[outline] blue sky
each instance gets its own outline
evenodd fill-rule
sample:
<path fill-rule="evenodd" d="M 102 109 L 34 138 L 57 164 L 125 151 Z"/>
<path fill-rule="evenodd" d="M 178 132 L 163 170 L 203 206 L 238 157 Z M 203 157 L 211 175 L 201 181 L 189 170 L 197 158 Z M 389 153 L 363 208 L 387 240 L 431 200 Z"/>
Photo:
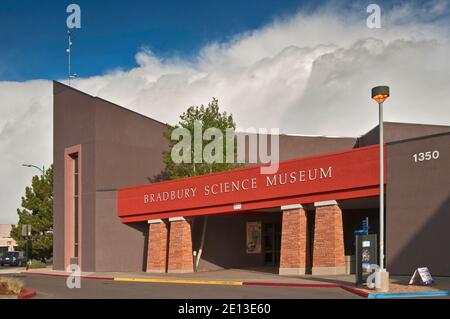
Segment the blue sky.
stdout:
<path fill-rule="evenodd" d="M 82 13 L 82 28 L 74 31 L 73 63 L 75 71 L 83 77 L 100 74 L 119 67 L 126 69 L 135 66 L 134 56 L 140 47 L 146 47 L 160 57 L 177 55 L 187 59 L 209 42 L 226 40 L 236 34 L 250 30 L 256 29 L 269 22 L 274 18 L 293 14 L 302 8 L 313 8 L 316 4 L 297 0 L 229 0 L 225 1 L 211 0 L 186 1 L 182 0 L 154 1 L 135 0 L 121 1 L 87 1 L 83 0 L 69 1 L 50 1 L 2 0 L 0 7 L 0 80 L 21 81 L 32 79 L 51 79 L 64 78 L 66 74 L 67 57 L 65 53 L 66 43 L 66 6 L 71 3 L 79 3 Z"/>
<path fill-rule="evenodd" d="M 178 56 L 187 59 L 195 56 L 199 49 L 214 41 L 223 42 L 238 34 L 260 28 L 277 18 L 282 19 L 294 15 L 298 12 L 311 12 L 327 3 L 332 3 L 339 8 L 361 6 L 360 15 L 364 18 L 364 6 L 374 1 L 360 1 L 356 2 L 342 1 L 284 0 L 144 0 L 73 0 L 69 1 L 41 0 L 2 0 L 0 6 L 0 81 L 22 81 L 34 79 L 58 79 L 65 78 L 67 73 L 67 59 L 65 51 L 67 45 L 66 32 L 67 5 L 73 3 L 80 5 L 82 13 L 82 28 L 74 31 L 73 63 L 75 72 L 84 78 L 94 75 L 100 75 L 117 68 L 127 69 L 136 66 L 135 55 L 142 47 L 148 48 L 158 57 Z M 403 1 L 377 1 L 387 7 Z"/>
<path fill-rule="evenodd" d="M 258 29 L 271 22 L 274 18 L 283 19 L 299 12 L 312 12 L 326 3 L 335 5 L 342 14 L 346 7 L 359 6 L 361 17 L 365 18 L 364 6 L 374 1 L 360 1 L 356 2 L 340 1 L 283 0 L 157 0 L 129 0 L 125 1 L 87 0 L 56 1 L 51 0 L 2 0 L 0 4 L 0 81 L 22 81 L 34 79 L 61 79 L 67 76 L 67 57 L 65 51 L 67 45 L 66 32 L 67 5 L 71 3 L 80 4 L 82 12 L 82 29 L 74 31 L 73 64 L 75 72 L 84 78 L 94 75 L 100 75 L 117 68 L 127 69 L 136 66 L 135 55 L 142 47 L 146 47 L 159 57 L 177 56 L 187 60 L 195 56 L 199 49 L 212 42 L 224 42 L 237 34 Z M 376 1 L 386 9 L 409 1 Z"/>

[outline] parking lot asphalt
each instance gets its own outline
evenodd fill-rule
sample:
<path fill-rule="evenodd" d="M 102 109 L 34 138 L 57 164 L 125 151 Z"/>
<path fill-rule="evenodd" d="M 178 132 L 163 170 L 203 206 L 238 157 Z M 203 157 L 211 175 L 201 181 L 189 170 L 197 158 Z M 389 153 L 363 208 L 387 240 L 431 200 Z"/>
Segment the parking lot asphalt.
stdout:
<path fill-rule="evenodd" d="M 52 299 L 85 299 L 83 298 L 94 299 L 161 299 L 159 298 L 169 299 L 272 299 L 356 299 L 361 297 L 339 288 L 297 287 L 240 286 L 220 285 L 186 284 L 158 283 L 122 282 L 107 280 L 81 280 L 81 288 L 68 288 L 66 284 L 67 278 L 59 277 L 36 276 L 20 274 L 14 274 L 13 276 L 23 279 L 27 287 L 37 290 L 37 299 L 47 298 Z"/>

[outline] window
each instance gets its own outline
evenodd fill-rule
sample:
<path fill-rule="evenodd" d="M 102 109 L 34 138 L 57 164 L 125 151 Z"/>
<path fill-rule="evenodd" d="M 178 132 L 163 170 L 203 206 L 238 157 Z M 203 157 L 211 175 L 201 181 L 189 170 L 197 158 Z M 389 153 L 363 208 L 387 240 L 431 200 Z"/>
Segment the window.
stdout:
<path fill-rule="evenodd" d="M 78 258 L 78 248 L 79 240 L 78 236 L 79 220 L 79 180 L 78 176 L 79 172 L 79 162 L 78 153 L 71 155 L 73 162 L 73 179 L 74 183 L 73 188 L 73 199 L 74 205 L 73 209 L 74 223 L 73 222 L 74 227 L 73 232 L 74 230 L 74 257 Z"/>
<path fill-rule="evenodd" d="M 64 262 L 65 268 L 71 264 L 76 264 L 81 265 L 82 251 L 82 224 L 82 154 L 81 145 L 77 145 L 66 148 L 64 151 L 64 231 Z"/>

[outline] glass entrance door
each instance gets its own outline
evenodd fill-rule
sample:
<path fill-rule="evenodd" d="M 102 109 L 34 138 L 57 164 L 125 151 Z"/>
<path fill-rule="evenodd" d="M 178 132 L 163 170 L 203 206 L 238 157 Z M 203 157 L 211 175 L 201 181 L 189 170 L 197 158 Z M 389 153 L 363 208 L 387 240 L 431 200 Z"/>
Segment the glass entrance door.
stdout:
<path fill-rule="evenodd" d="M 281 235 L 281 225 L 272 223 L 265 223 L 263 226 L 263 236 L 264 254 L 264 258 L 265 264 L 275 267 L 279 265 L 280 259 Z"/>

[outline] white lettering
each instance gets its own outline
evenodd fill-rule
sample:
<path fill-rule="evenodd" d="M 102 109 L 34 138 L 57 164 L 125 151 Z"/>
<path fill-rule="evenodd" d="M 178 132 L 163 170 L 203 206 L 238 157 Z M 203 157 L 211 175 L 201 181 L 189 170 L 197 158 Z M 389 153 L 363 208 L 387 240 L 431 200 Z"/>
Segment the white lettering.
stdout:
<path fill-rule="evenodd" d="M 325 168 L 321 167 L 275 174 L 271 175 L 265 175 L 265 187 L 275 187 L 290 184 L 308 182 L 323 179 L 328 179 L 333 177 L 333 166 L 329 166 Z M 222 193 L 226 193 L 244 191 L 257 188 L 257 177 L 250 178 L 244 178 L 240 180 L 227 181 L 213 184 L 208 184 L 203 187 L 203 196 L 217 195 Z M 195 198 L 197 194 L 197 188 L 193 187 L 166 191 L 144 194 L 143 196 L 144 204 L 145 204 L 186 199 Z"/>
<path fill-rule="evenodd" d="M 81 27 L 81 9 L 79 5 L 77 4 L 69 4 L 66 9 L 66 13 L 72 13 L 67 17 L 66 21 L 66 24 L 69 29 L 73 29 L 74 28 L 80 29 Z"/>
<path fill-rule="evenodd" d="M 320 168 L 320 177 L 321 179 L 326 178 L 331 178 L 332 176 L 332 168 L 333 167 L 329 166 L 326 172 L 323 168 Z"/>
<path fill-rule="evenodd" d="M 371 13 L 367 18 L 366 23 L 367 27 L 371 29 L 378 28 L 376 29 L 381 28 L 381 9 L 379 5 L 375 4 L 370 4 L 367 8 L 367 13 Z"/>

